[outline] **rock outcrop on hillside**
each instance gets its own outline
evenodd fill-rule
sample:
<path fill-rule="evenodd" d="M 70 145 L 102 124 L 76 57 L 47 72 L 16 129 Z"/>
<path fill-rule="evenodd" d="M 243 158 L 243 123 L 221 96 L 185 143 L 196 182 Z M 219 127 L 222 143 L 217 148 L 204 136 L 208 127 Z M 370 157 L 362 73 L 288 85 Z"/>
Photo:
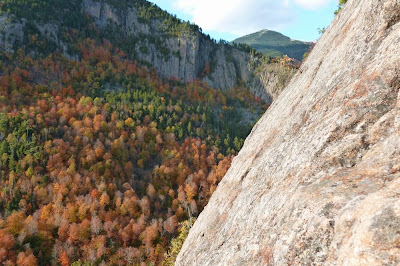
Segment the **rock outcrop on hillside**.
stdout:
<path fill-rule="evenodd" d="M 298 73 L 254 128 L 243 148 L 192 229 L 177 259 L 178 265 L 400 265 L 400 22 L 400 0 L 349 0 L 320 40 L 302 67 L 302 73 Z"/>
<path fill-rule="evenodd" d="M 268 63 L 270 64 L 262 64 L 258 67 L 256 71 L 257 75 L 262 83 L 271 99 L 276 99 L 292 78 L 298 70 L 296 68 L 283 66 L 282 64 Z M 263 94 L 260 91 L 259 95 Z"/>
<path fill-rule="evenodd" d="M 141 23 L 138 14 L 139 10 L 133 8 L 129 8 L 123 12 L 102 1 L 83 0 L 83 8 L 84 12 L 92 17 L 96 20 L 96 24 L 102 27 L 106 27 L 110 20 L 118 25 L 124 33 L 137 36 L 147 36 L 151 35 L 153 39 L 159 37 L 163 39 L 164 49 L 174 52 L 168 56 L 165 56 L 161 53 L 156 45 L 146 38 L 141 38 L 138 42 L 134 44 L 139 59 L 149 63 L 153 67 L 158 70 L 162 77 L 176 77 L 183 81 L 188 82 L 195 80 L 205 68 L 206 64 L 210 64 L 214 61 L 216 64 L 215 68 L 209 76 L 203 79 L 215 88 L 220 88 L 224 90 L 233 88 L 238 78 L 248 81 L 251 70 L 249 62 L 252 60 L 248 53 L 234 49 L 227 49 L 227 45 L 217 45 L 201 33 L 193 34 L 183 34 L 180 36 L 166 36 L 164 32 L 159 30 L 162 26 L 162 21 L 157 20 L 153 20 L 151 24 Z M 147 47 L 146 51 L 141 50 L 141 47 Z"/>
<path fill-rule="evenodd" d="M 83 16 L 87 15 L 92 19 L 96 26 L 104 32 L 111 32 L 111 34 L 105 34 L 105 38 L 111 39 L 124 40 L 126 48 L 134 59 L 155 68 L 161 77 L 168 78 L 175 78 L 185 82 L 191 82 L 198 78 L 207 83 L 214 88 L 224 90 L 232 89 L 239 82 L 243 81 L 251 92 L 266 102 L 272 102 L 271 92 L 276 91 L 277 81 L 280 77 L 281 69 L 267 71 L 271 77 L 278 77 L 278 79 L 265 79 L 255 74 L 256 68 L 261 65 L 261 60 L 247 52 L 236 48 L 224 42 L 216 43 L 198 30 L 188 30 L 183 26 L 181 32 L 171 34 L 163 18 L 143 18 L 142 10 L 136 4 L 123 9 L 120 2 L 115 1 L 113 5 L 108 3 L 113 1 L 86 0 L 76 1 L 82 6 L 81 11 Z M 22 46 L 26 37 L 25 32 L 33 29 L 27 29 L 26 25 L 27 19 L 23 18 L 18 19 L 4 14 L 0 14 L 0 50 L 12 51 Z M 64 42 L 57 21 L 29 21 L 31 26 L 48 39 L 69 57 L 77 59 L 78 55 L 69 53 L 69 44 Z M 151 12 L 159 11 L 157 7 Z"/>
<path fill-rule="evenodd" d="M 260 60 L 243 51 L 236 49 L 230 45 L 222 43 L 217 44 L 200 32 L 194 33 L 184 33 L 179 36 L 168 36 L 161 29 L 164 23 L 160 20 L 153 20 L 151 24 L 142 23 L 138 14 L 139 10 L 132 8 L 122 11 L 106 3 L 93 0 L 83 0 L 83 11 L 94 19 L 99 27 L 107 27 L 110 21 L 126 34 L 133 36 L 151 36 L 151 38 L 140 38 L 136 43 L 132 43 L 136 51 L 138 59 L 148 63 L 158 71 L 161 76 L 166 78 L 175 77 L 185 82 L 190 82 L 198 78 L 208 83 L 211 87 L 224 90 L 232 89 L 238 81 L 244 81 L 251 92 L 266 102 L 271 102 L 273 98 L 272 93 L 282 87 L 282 79 L 285 83 L 288 77 L 280 77 L 284 71 L 290 72 L 290 79 L 294 73 L 287 68 L 283 70 L 278 68 L 264 70 L 264 76 L 254 74 L 257 67 L 261 65 Z M 163 49 L 171 52 L 168 56 L 164 55 L 152 40 L 162 38 Z M 212 67 L 209 74 L 204 74 L 207 65 Z M 142 46 L 147 48 L 144 53 Z M 265 78 L 266 75 L 273 78 Z"/>

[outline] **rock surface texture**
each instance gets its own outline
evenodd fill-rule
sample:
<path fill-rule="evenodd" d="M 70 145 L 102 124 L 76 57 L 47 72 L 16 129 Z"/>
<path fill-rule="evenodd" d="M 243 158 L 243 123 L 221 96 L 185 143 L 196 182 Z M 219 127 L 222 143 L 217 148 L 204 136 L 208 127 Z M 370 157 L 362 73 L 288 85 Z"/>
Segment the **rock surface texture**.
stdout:
<path fill-rule="evenodd" d="M 254 128 L 243 148 L 192 229 L 177 259 L 177 265 L 400 265 L 400 22 L 400 0 L 349 0 L 344 9 L 340 12 L 303 65 L 302 72 L 297 74 Z"/>

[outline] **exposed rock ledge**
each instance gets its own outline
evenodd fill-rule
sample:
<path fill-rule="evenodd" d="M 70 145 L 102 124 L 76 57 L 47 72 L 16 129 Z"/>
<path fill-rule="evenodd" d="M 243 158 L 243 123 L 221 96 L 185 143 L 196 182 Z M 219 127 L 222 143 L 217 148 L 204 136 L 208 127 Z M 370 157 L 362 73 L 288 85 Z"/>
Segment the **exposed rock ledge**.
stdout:
<path fill-rule="evenodd" d="M 257 124 L 209 203 L 191 230 L 177 261 L 178 265 L 400 265 L 400 22 L 400 0 L 350 0 L 320 40 L 303 66 L 302 73 L 298 73 Z"/>

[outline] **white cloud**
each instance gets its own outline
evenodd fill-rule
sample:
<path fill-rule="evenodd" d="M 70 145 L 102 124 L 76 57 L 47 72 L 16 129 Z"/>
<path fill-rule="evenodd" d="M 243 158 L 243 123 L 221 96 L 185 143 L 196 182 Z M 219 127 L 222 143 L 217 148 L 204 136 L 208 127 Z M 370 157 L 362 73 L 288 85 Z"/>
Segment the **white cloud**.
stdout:
<path fill-rule="evenodd" d="M 193 22 L 200 26 L 206 31 L 228 32 L 239 36 L 251 33 L 262 29 L 279 30 L 293 22 L 296 17 L 296 11 L 291 0 L 202 0 L 175 0 L 174 4 L 176 8 L 193 17 Z M 300 6 L 304 2 L 310 1 L 313 2 L 324 2 L 324 0 L 295 0 Z"/>
<path fill-rule="evenodd" d="M 294 0 L 294 3 L 301 7 L 305 9 L 314 10 L 318 9 L 319 8 L 327 6 L 327 5 L 333 1 L 334 0 Z"/>

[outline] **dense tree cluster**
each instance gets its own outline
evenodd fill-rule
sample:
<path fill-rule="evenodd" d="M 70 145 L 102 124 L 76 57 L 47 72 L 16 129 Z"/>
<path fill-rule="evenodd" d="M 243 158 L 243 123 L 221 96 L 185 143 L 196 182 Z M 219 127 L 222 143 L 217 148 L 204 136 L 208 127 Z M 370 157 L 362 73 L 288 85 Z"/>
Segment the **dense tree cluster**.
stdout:
<path fill-rule="evenodd" d="M 1 5 L 1 11 L 7 13 L 14 14 L 18 18 L 24 18 L 30 21 L 31 20 L 39 21 L 47 23 L 56 21 L 62 24 L 62 25 L 75 26 L 83 22 L 84 17 L 79 13 L 81 6 L 82 0 L 72 0 L 68 1 L 60 0 L 2 0 Z"/>
<path fill-rule="evenodd" d="M 167 259 L 166 263 L 172 263 L 194 218 L 201 212 L 243 144 L 252 127 L 265 108 L 260 98 L 255 98 L 240 80 L 232 90 L 222 91 L 211 88 L 199 80 L 186 84 L 173 77 L 168 80 L 159 78 L 155 70 L 142 62 L 137 62 L 133 44 L 141 38 L 156 44 L 160 52 L 168 56 L 170 51 L 163 50 L 163 39 L 146 36 L 127 36 L 110 26 L 100 30 L 90 18 L 81 13 L 81 0 L 4 0 L 0 5 L 0 11 L 8 13 L 9 19 L 24 20 L 24 38 L 22 43 L 15 43 L 15 53 L 0 52 L 0 264 L 15 265 L 156 265 Z M 165 35 L 198 34 L 199 27 L 179 20 L 146 1 L 121 1 L 107 0 L 108 4 L 137 8 L 142 24 L 158 20 Z M 49 23 L 58 26 L 57 36 L 41 32 L 37 23 Z M 208 62 L 199 76 L 207 76 L 213 68 L 213 62 Z M 233 47 L 227 45 L 228 54 Z"/>
<path fill-rule="evenodd" d="M 56 52 L 41 58 L 34 58 L 20 50 L 12 54 L 0 53 L 0 263 L 24 265 L 48 265 L 52 263 L 82 265 L 105 264 L 126 265 L 146 263 L 160 264 L 171 240 L 177 233 L 179 223 L 197 215 L 204 207 L 229 167 L 233 157 L 241 147 L 252 125 L 248 116 L 258 117 L 263 110 L 262 103 L 242 86 L 226 92 L 215 90 L 197 80 L 190 84 L 184 84 L 175 79 L 163 82 L 153 69 L 141 66 L 127 57 L 125 53 L 107 41 L 102 42 L 86 39 L 78 42 L 80 60 L 71 60 Z"/>

